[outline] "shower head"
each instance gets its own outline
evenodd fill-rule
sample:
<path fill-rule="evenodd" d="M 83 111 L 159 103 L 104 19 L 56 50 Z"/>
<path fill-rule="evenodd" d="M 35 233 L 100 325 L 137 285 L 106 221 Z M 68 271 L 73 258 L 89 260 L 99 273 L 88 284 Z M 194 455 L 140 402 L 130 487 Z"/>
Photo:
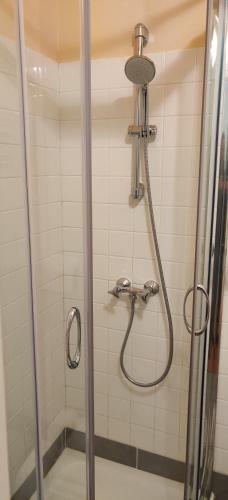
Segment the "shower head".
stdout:
<path fill-rule="evenodd" d="M 140 23 L 135 26 L 134 35 L 135 55 L 127 60 L 125 67 L 125 73 L 128 79 L 132 82 L 137 85 L 148 85 L 152 81 L 154 77 L 156 72 L 154 63 L 147 57 L 143 55 L 143 49 L 148 42 L 149 34 L 148 30 L 144 24 Z"/>
<path fill-rule="evenodd" d="M 147 85 L 152 81 L 154 77 L 156 72 L 154 63 L 147 57 L 142 55 L 135 55 L 127 60 L 125 67 L 125 73 L 128 79 L 133 83 L 137 85 Z"/>

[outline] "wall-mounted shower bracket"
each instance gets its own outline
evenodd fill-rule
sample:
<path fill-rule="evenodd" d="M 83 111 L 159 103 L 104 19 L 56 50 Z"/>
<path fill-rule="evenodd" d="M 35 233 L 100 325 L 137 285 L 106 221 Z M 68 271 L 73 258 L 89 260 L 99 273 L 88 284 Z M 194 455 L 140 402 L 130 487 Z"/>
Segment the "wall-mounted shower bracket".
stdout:
<path fill-rule="evenodd" d="M 131 195 L 134 198 L 132 199 L 138 200 L 140 201 L 144 196 L 144 190 L 145 192 L 144 184 L 141 182 L 137 182 L 137 184 L 134 189 L 134 190 Z"/>
<path fill-rule="evenodd" d="M 132 137 L 136 137 L 139 139 L 143 139 L 152 140 L 156 137 L 157 133 L 157 129 L 156 125 L 130 125 L 128 129 L 128 135 Z"/>
<path fill-rule="evenodd" d="M 146 303 L 147 303 L 150 297 L 157 294 L 159 291 L 159 285 L 156 281 L 152 280 L 147 281 L 142 288 L 133 286 L 128 278 L 119 278 L 116 283 L 115 287 L 111 290 L 110 289 L 108 293 L 116 297 L 116 298 L 120 298 L 121 294 L 128 294 L 128 295 L 136 298 L 140 298 L 142 300 Z"/>
<path fill-rule="evenodd" d="M 147 28 L 144 24 L 140 23 L 138 23 L 135 27 L 134 34 L 135 44 L 134 42 L 135 48 L 135 52 L 137 55 L 141 55 L 142 53 L 143 48 L 147 45 L 149 38 L 149 32 Z"/>

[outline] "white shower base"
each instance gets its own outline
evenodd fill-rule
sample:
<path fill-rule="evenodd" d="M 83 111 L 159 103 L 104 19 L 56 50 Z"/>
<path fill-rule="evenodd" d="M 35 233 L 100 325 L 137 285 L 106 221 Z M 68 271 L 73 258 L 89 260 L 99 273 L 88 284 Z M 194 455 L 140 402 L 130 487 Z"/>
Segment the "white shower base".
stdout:
<path fill-rule="evenodd" d="M 183 500 L 184 487 L 180 483 L 126 466 L 96 457 L 96 500 Z M 45 500 L 86 500 L 85 475 L 85 454 L 68 449 L 65 449 L 63 453 L 45 479 Z M 35 495 L 30 499 L 35 500 Z"/>

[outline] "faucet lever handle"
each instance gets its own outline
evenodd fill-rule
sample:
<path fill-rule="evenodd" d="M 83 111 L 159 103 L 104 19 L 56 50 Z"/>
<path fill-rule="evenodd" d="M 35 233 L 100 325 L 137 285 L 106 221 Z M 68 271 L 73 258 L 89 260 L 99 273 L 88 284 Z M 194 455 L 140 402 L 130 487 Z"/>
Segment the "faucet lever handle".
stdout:
<path fill-rule="evenodd" d="M 146 303 L 147 303 L 149 298 L 154 295 L 156 295 L 159 291 L 159 285 L 156 281 L 152 280 L 148 280 L 150 281 L 145 282 L 144 286 L 142 290 L 139 294 L 140 298 Z"/>
<path fill-rule="evenodd" d="M 118 298 L 120 297 L 120 293 L 124 291 L 126 289 L 132 286 L 130 280 L 124 277 L 122 277 L 117 280 L 116 284 L 113 289 L 108 292 L 109 293 L 115 297 Z"/>
<path fill-rule="evenodd" d="M 131 286 L 131 283 L 129 279 L 124 277 L 122 277 L 117 280 L 116 285 L 120 288 L 127 288 Z"/>
<path fill-rule="evenodd" d="M 144 283 L 144 290 L 149 292 L 152 295 L 154 295 L 158 293 L 159 291 L 159 285 L 156 281 L 152 280 L 148 280 L 148 281 Z"/>

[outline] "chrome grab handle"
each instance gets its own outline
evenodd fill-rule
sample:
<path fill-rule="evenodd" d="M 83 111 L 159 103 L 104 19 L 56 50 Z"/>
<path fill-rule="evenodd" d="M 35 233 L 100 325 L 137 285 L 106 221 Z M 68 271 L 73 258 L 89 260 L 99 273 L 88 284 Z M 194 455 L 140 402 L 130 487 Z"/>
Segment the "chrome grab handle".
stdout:
<path fill-rule="evenodd" d="M 81 317 L 79 309 L 75 307 L 72 307 L 69 312 L 67 316 L 66 325 L 66 354 L 67 364 L 70 369 L 74 369 L 77 368 L 80 362 L 81 354 Z M 77 337 L 77 341 L 75 354 L 73 359 L 72 359 L 70 351 L 70 336 L 72 324 L 75 318 L 76 318 L 77 322 L 77 333 L 78 333 Z"/>
<path fill-rule="evenodd" d="M 197 286 L 197 290 L 201 291 L 206 299 L 206 316 L 205 321 L 202 327 L 194 332 L 195 335 L 198 336 L 204 333 L 207 327 L 209 319 L 210 311 L 210 306 L 209 297 L 207 292 L 203 285 L 198 284 Z M 184 321 L 187 331 L 191 334 L 193 333 L 192 328 L 187 319 L 186 312 L 186 305 L 188 297 L 193 290 L 194 292 L 194 285 L 187 290 L 187 291 L 185 295 L 183 307 L 183 311 Z"/>

